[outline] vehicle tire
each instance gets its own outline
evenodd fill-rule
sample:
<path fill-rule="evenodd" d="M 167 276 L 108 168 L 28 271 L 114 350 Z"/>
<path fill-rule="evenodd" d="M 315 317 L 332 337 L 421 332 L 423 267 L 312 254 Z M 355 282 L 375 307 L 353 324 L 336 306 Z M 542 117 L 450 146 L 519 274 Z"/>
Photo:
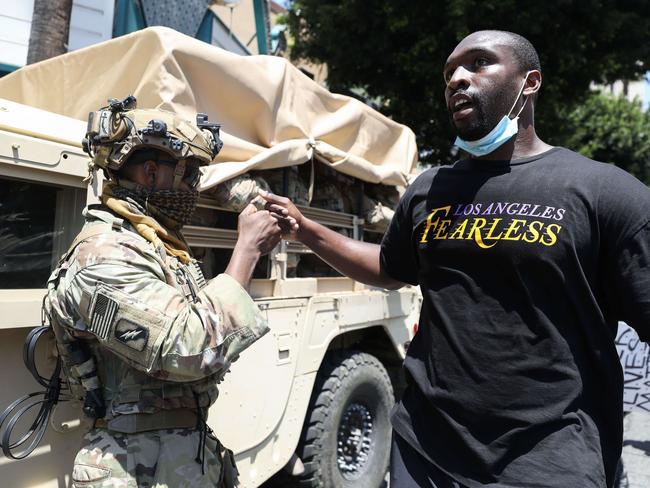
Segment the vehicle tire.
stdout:
<path fill-rule="evenodd" d="M 339 351 L 327 355 L 318 374 L 296 454 L 304 463 L 305 473 L 298 478 L 298 486 L 305 488 L 379 488 L 383 485 L 389 462 L 391 439 L 391 429 L 389 417 L 394 401 L 393 390 L 387 371 L 378 359 L 371 355 L 356 351 Z"/>

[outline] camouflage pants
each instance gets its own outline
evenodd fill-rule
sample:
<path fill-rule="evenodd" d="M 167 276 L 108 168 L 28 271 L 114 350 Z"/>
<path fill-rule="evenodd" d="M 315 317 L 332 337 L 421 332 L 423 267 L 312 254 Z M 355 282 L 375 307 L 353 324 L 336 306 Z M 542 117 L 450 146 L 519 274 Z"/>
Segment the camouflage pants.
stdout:
<path fill-rule="evenodd" d="M 188 429 L 175 429 L 145 432 L 134 434 L 122 434 L 100 429 L 92 429 L 85 435 L 82 446 L 75 459 L 72 477 L 72 488 L 209 488 L 220 487 L 221 462 L 217 452 L 219 445 L 217 440 L 208 434 L 204 450 L 205 461 L 203 475 L 201 464 L 196 461 L 200 440 L 199 431 Z"/>

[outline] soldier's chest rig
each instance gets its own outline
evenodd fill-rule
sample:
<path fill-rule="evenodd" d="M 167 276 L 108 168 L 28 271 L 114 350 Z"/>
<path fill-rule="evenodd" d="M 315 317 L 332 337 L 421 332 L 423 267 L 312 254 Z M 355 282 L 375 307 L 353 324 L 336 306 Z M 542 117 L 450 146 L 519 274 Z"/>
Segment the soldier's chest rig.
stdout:
<path fill-rule="evenodd" d="M 106 390 L 98 375 L 97 362 L 87 336 L 81 339 L 74 330 L 59 323 L 47 295 L 43 301 L 42 325 L 31 330 L 26 338 L 23 354 L 25 365 L 35 379 L 45 390 L 28 394 L 11 403 L 0 415 L 0 448 L 7 458 L 22 459 L 28 456 L 40 443 L 48 427 L 52 413 L 57 403 L 74 399 L 82 401 L 84 414 L 91 418 L 104 421 L 104 427 L 124 432 L 135 432 L 165 428 L 180 428 L 195 427 L 204 414 L 204 410 L 216 399 L 217 393 L 214 378 L 191 385 L 171 384 L 153 380 L 147 381 L 146 374 L 131 376 L 131 382 L 127 382 L 117 396 L 105 397 Z M 206 281 L 196 261 L 185 264 L 159 249 L 160 263 L 164 272 L 167 284 L 178 290 L 188 302 L 194 303 L 200 300 L 199 294 Z M 49 279 L 48 286 L 55 289 L 69 268 L 75 249 L 84 241 L 108 232 L 129 232 L 122 219 L 91 218 L 62 257 Z M 55 368 L 49 377 L 43 376 L 36 365 L 35 356 L 37 342 L 48 332 L 53 332 L 57 343 L 58 356 Z M 14 431 L 25 414 L 35 412 L 36 416 L 32 424 L 23 434 L 16 436 Z M 155 412 L 144 415 L 138 415 L 147 409 L 143 398 L 159 406 L 161 415 Z M 118 420 L 113 427 L 103 418 Z M 114 417 L 114 413 L 120 413 L 120 406 L 126 415 Z M 167 405 L 160 398 L 169 400 Z"/>
<path fill-rule="evenodd" d="M 84 398 L 84 411 L 88 417 L 99 419 L 95 424 L 119 432 L 129 433 L 166 428 L 194 427 L 197 422 L 197 416 L 187 410 L 195 411 L 209 406 L 218 396 L 215 378 L 185 384 L 163 381 L 131 367 L 100 346 L 98 342 L 92 339 L 83 341 L 75 340 L 75 333 L 60 327 L 54 327 L 60 352 L 64 358 L 63 365 L 64 372 L 76 393 L 76 398 Z M 174 287 L 189 303 L 197 303 L 201 300 L 199 292 L 207 283 L 196 260 L 186 264 L 166 253 L 163 247 L 157 248 L 148 241 L 141 244 L 155 251 L 167 285 Z M 130 233 L 139 237 L 129 223 L 115 216 L 96 213 L 97 220 L 84 228 L 59 264 L 64 273 L 70 260 L 74 258 L 74 249 L 83 242 L 103 233 Z M 79 353 L 69 354 L 70 348 L 85 343 L 89 346 L 80 363 Z M 123 331 L 124 335 L 135 334 L 140 330 L 139 324 L 133 324 L 133 328 Z M 124 339 L 124 343 L 133 345 L 138 342 Z"/>
<path fill-rule="evenodd" d="M 185 296 L 186 300 L 194 303 L 199 301 L 199 291 L 206 285 L 206 281 L 197 261 L 193 260 L 190 264 L 184 264 L 177 259 L 170 256 L 166 256 L 166 268 L 167 283 L 175 288 Z"/>

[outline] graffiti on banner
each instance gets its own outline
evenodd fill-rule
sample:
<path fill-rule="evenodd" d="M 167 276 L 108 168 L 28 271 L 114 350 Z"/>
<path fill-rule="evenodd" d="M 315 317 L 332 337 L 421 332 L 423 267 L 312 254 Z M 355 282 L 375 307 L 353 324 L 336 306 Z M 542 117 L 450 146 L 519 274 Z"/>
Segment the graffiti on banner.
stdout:
<path fill-rule="evenodd" d="M 635 331 L 623 323 L 619 323 L 618 331 L 616 341 L 616 345 L 624 374 L 624 384 L 623 405 L 626 412 L 636 409 L 643 410 L 650 412 L 650 345 L 641 341 Z"/>

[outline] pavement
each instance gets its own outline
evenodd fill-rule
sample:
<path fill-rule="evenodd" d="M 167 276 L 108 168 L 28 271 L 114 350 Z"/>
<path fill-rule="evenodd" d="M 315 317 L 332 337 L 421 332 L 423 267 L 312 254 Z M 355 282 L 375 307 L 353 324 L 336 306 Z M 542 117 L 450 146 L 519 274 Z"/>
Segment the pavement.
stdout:
<path fill-rule="evenodd" d="M 622 457 L 624 474 L 619 485 L 620 488 L 650 488 L 650 412 L 639 410 L 635 410 L 626 415 L 624 422 L 624 435 L 623 452 Z"/>

